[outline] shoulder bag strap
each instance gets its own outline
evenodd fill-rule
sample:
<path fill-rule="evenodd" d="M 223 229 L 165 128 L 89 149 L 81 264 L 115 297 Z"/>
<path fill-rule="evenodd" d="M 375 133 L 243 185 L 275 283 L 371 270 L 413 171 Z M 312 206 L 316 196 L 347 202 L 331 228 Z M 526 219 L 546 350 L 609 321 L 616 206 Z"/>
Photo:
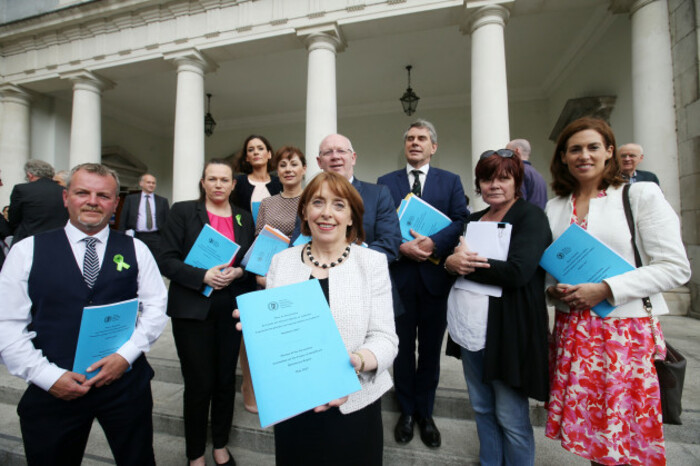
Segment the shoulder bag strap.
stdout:
<path fill-rule="evenodd" d="M 631 185 L 628 183 L 624 185 L 622 194 L 624 211 L 631 235 L 631 240 L 634 252 L 635 260 L 635 264 L 637 268 L 641 267 L 643 265 L 639 251 L 636 244 L 636 231 L 629 198 L 629 192 Z M 655 346 L 655 353 L 658 353 L 660 346 L 655 326 L 655 320 L 652 313 L 652 306 L 649 296 L 642 298 L 644 308 L 650 319 L 650 324 Z"/>

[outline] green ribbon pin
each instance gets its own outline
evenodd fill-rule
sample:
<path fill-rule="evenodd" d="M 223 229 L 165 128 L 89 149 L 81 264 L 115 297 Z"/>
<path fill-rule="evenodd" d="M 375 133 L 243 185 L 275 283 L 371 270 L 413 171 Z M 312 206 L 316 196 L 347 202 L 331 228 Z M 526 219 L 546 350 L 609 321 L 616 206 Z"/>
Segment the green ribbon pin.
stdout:
<path fill-rule="evenodd" d="M 131 268 L 129 264 L 125 262 L 123 256 L 120 254 L 118 254 L 114 256 L 113 260 L 117 265 L 117 269 L 120 273 L 121 272 L 123 268 L 127 269 Z"/>
<path fill-rule="evenodd" d="M 239 214 L 238 213 L 235 217 L 237 222 L 239 226 L 242 226 L 241 219 L 241 215 Z"/>

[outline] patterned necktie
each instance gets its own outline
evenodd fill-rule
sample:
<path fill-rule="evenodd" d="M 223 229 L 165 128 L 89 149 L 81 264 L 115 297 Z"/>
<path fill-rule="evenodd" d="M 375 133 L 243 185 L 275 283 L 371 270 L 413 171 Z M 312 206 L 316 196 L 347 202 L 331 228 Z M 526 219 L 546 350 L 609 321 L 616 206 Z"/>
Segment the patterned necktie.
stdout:
<path fill-rule="evenodd" d="M 422 189 L 420 179 L 420 174 L 423 173 L 419 170 L 412 170 L 411 173 L 414 177 L 414 180 L 411 191 L 416 196 L 420 197 Z"/>
<path fill-rule="evenodd" d="M 100 267 L 96 249 L 97 238 L 88 237 L 83 240 L 86 244 L 86 248 L 83 267 L 83 274 L 85 281 L 89 288 L 93 287 L 98 275 Z"/>
<path fill-rule="evenodd" d="M 152 211 L 150 201 L 150 196 L 146 194 L 145 199 L 146 207 L 145 205 L 146 217 L 146 229 L 150 232 L 153 228 L 153 224 Z"/>

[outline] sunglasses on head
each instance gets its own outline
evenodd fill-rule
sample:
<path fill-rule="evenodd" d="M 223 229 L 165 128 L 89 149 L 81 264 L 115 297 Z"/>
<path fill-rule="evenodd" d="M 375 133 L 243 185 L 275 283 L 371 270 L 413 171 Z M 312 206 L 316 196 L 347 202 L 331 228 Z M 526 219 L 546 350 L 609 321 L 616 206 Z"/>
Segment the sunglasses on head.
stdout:
<path fill-rule="evenodd" d="M 480 157 L 480 160 L 487 158 L 495 154 L 503 158 L 510 158 L 514 156 L 514 152 L 512 150 L 506 149 L 500 149 L 498 150 L 488 150 L 482 153 Z"/>

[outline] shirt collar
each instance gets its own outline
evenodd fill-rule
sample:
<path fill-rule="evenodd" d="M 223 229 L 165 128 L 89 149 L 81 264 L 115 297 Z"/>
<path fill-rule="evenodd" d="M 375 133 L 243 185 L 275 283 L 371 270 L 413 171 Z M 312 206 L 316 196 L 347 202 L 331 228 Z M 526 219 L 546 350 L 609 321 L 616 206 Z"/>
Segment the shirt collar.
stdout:
<path fill-rule="evenodd" d="M 84 239 L 87 235 L 71 224 L 69 219 L 66 225 L 65 230 L 67 236 L 70 243 L 74 244 L 79 242 Z M 104 228 L 94 235 L 91 235 L 98 240 L 105 245 L 109 235 L 109 226 L 105 226 Z"/>
<path fill-rule="evenodd" d="M 413 170 L 419 170 L 423 175 L 427 176 L 430 167 L 429 163 L 428 163 L 417 169 L 412 166 L 409 164 L 407 164 L 406 169 L 407 174 L 410 175 Z"/>

